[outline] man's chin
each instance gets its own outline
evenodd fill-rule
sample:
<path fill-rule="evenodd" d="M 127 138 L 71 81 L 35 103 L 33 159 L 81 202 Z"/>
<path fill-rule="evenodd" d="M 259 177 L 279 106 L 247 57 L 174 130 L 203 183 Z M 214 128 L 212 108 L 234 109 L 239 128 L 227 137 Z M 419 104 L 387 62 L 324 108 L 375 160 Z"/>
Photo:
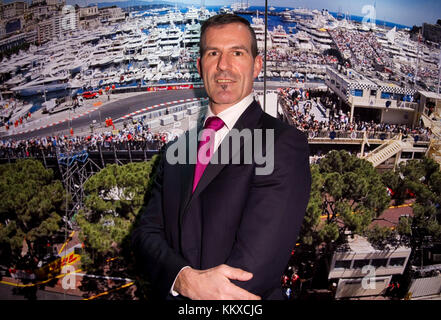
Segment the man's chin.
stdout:
<path fill-rule="evenodd" d="M 230 106 L 231 106 L 239 102 L 239 100 L 231 98 L 222 98 L 220 99 L 212 99 L 212 102 L 217 105 Z"/>

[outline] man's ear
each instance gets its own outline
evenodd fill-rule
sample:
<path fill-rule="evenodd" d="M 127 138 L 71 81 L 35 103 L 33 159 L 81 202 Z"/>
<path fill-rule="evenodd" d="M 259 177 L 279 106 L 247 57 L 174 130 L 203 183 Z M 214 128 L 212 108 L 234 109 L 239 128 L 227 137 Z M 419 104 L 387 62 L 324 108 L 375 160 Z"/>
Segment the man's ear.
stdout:
<path fill-rule="evenodd" d="M 197 58 L 197 69 L 200 76 L 202 79 L 202 72 L 201 59 L 199 58 Z"/>
<path fill-rule="evenodd" d="M 255 59 L 254 60 L 254 64 L 253 77 L 256 78 L 257 78 L 262 68 L 263 64 L 263 59 L 261 55 L 257 55 Z"/>

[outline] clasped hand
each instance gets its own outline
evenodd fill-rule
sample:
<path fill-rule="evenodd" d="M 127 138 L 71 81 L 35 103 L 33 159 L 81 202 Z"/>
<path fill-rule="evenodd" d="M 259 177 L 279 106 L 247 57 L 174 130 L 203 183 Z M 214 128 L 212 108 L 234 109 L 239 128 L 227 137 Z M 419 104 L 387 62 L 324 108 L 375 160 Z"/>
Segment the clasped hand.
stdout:
<path fill-rule="evenodd" d="M 232 283 L 230 280 L 249 281 L 253 276 L 253 274 L 238 268 L 234 268 L 224 264 L 210 269 L 202 270 L 193 269 L 191 267 L 183 269 L 179 274 L 175 283 L 174 290 L 180 293 L 180 294 L 193 300 L 260 300 L 260 297 L 249 292 Z"/>

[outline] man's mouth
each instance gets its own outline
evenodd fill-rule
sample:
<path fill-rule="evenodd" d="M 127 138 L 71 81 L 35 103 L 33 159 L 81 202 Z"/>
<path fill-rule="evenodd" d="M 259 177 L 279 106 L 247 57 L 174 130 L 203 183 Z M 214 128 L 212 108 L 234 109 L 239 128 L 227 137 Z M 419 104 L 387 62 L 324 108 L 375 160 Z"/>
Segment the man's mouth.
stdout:
<path fill-rule="evenodd" d="M 217 81 L 216 79 L 217 83 L 224 83 L 222 84 L 227 83 L 232 83 L 233 81 L 234 80 L 226 79 L 217 79 Z"/>

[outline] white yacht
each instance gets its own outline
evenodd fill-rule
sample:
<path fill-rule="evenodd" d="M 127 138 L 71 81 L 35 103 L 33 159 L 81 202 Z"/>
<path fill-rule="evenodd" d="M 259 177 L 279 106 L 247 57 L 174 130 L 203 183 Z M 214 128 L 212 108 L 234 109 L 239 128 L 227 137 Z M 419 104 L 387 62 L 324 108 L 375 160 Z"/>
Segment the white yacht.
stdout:
<path fill-rule="evenodd" d="M 235 2 L 231 4 L 231 10 L 234 12 L 243 11 L 248 9 L 249 7 L 249 1 L 243 2 L 245 1 L 241 1 L 239 2 Z"/>
<path fill-rule="evenodd" d="M 184 47 L 190 47 L 199 45 L 200 34 L 200 30 L 201 26 L 200 23 L 196 23 L 194 22 L 196 21 L 192 20 L 191 24 L 186 24 L 185 29 L 183 43 L 184 43 Z"/>
<path fill-rule="evenodd" d="M 182 43 L 183 37 L 183 33 L 179 28 L 174 25 L 174 23 L 171 23 L 169 28 L 162 30 L 162 31 L 159 37 L 160 39 L 159 45 L 162 47 L 169 47 L 171 46 L 176 48 L 180 48 Z"/>
<path fill-rule="evenodd" d="M 151 31 L 144 42 L 142 46 L 141 53 L 151 53 L 156 51 L 159 50 L 159 45 L 161 32 L 159 29 L 155 28 L 151 30 Z"/>
<path fill-rule="evenodd" d="M 287 9 L 285 11 L 281 12 L 281 18 L 283 22 L 290 23 L 294 23 L 297 21 L 292 17 L 291 12 L 291 10 Z"/>
<path fill-rule="evenodd" d="M 150 67 L 154 67 L 159 65 L 161 61 L 159 55 L 157 54 L 150 54 L 148 57 L 148 64 Z"/>
<path fill-rule="evenodd" d="M 265 24 L 263 18 L 259 18 L 259 12 L 257 11 L 256 15 L 257 16 L 252 18 L 252 23 L 250 24 L 254 31 L 255 32 L 257 41 L 258 49 L 261 52 L 263 52 L 265 47 Z M 270 34 L 267 31 L 267 48 L 271 48 L 272 46 L 272 42 Z"/>
<path fill-rule="evenodd" d="M 32 108 L 32 104 L 29 104 L 12 99 L 8 99 L 6 100 L 0 100 L 0 122 L 6 123 L 4 122 L 10 121 L 10 123 L 14 123 L 18 119 L 23 116 L 27 115 L 31 108 Z"/>
<path fill-rule="evenodd" d="M 125 54 L 128 55 L 132 56 L 139 52 L 143 46 L 145 41 L 147 41 L 148 36 L 140 32 L 129 37 L 128 42 L 125 44 L 124 49 Z"/>
<path fill-rule="evenodd" d="M 20 103 L 13 112 L 8 121 L 11 123 L 13 123 L 21 118 L 23 118 L 30 112 L 33 107 L 33 104 L 29 103 Z"/>
<path fill-rule="evenodd" d="M 150 81 L 156 82 L 160 81 L 162 77 L 162 73 L 161 72 L 157 72 L 159 73 L 156 73 Z"/>
<path fill-rule="evenodd" d="M 314 45 L 313 47 L 311 36 L 307 33 L 303 31 L 300 31 L 294 34 L 290 34 L 288 38 L 291 47 L 292 46 L 301 51 L 310 51 L 314 50 Z"/>
<path fill-rule="evenodd" d="M 338 21 L 331 15 L 326 10 L 318 11 L 316 10 L 311 12 L 313 15 L 313 19 L 299 19 L 296 27 L 299 31 L 303 31 L 309 34 L 315 46 L 319 49 L 323 51 L 331 48 L 333 41 L 331 36 L 327 30 L 333 30 L 338 27 Z"/>
<path fill-rule="evenodd" d="M 184 19 L 186 22 L 190 22 L 194 20 L 198 20 L 199 18 L 199 10 L 193 6 L 190 6 L 187 11 L 184 15 Z"/>
<path fill-rule="evenodd" d="M 219 13 L 222 14 L 233 14 L 233 10 L 230 7 L 224 6 L 220 8 Z"/>
<path fill-rule="evenodd" d="M 42 76 L 39 78 L 22 85 L 11 88 L 12 91 L 20 95 L 24 96 L 28 96 L 38 94 L 44 94 L 49 92 L 63 90 L 67 90 L 70 86 L 69 79 L 69 75 L 65 74 L 67 75 L 54 77 L 50 76 Z"/>
<path fill-rule="evenodd" d="M 278 25 L 277 27 L 274 27 L 273 31 L 270 31 L 271 38 L 272 42 L 272 47 L 275 48 L 286 48 L 289 46 L 288 35 L 282 25 Z"/>

